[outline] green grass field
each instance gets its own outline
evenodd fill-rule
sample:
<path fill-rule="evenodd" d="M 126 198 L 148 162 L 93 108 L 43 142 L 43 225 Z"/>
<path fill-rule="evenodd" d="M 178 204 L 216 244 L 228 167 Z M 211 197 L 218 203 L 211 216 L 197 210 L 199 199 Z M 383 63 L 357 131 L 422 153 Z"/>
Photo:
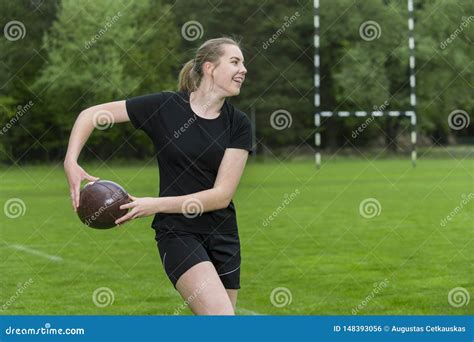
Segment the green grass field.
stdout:
<path fill-rule="evenodd" d="M 240 314 L 305 315 L 350 315 L 359 304 L 358 315 L 474 314 L 474 297 L 466 305 L 456 307 L 448 303 L 448 292 L 457 287 L 464 287 L 470 296 L 474 296 L 474 219 L 474 201 L 470 201 L 443 227 L 439 222 L 455 209 L 466 195 L 474 192 L 474 159 L 454 160 L 421 160 L 414 170 L 408 160 L 393 159 L 370 162 L 359 160 L 340 159 L 325 163 L 317 172 L 312 161 L 249 163 L 234 200 L 237 208 L 242 250 L 241 288 L 238 303 Z M 55 165 L 4 168 L 0 170 L 3 212 L 1 216 L 0 247 L 1 266 L 0 303 L 1 314 L 169 315 L 184 303 L 164 274 L 150 225 L 152 217 L 137 220 L 118 229 L 99 231 L 83 226 L 71 208 L 68 188 L 61 164 Z M 90 174 L 121 183 L 134 196 L 157 196 L 158 173 L 154 162 L 126 166 L 106 165 L 82 165 Z M 97 307 L 92 300 L 93 291 L 101 287 L 109 287 L 114 293 L 114 303 L 105 307 Z M 381 206 L 380 214 L 373 218 L 364 218 L 359 211 L 359 205 L 365 198 L 376 198 Z M 19 198 L 26 204 L 23 215 L 15 218 L 5 216 L 5 203 L 12 198 Z M 278 287 L 285 287 L 292 301 L 281 307 L 272 304 L 271 292 Z M 19 294 L 16 287 L 30 279 L 31 283 Z M 266 227 L 262 222 L 274 212 L 279 212 Z M 387 285 L 374 294 L 374 288 L 383 280 Z M 188 308 L 179 314 L 192 314 Z"/>

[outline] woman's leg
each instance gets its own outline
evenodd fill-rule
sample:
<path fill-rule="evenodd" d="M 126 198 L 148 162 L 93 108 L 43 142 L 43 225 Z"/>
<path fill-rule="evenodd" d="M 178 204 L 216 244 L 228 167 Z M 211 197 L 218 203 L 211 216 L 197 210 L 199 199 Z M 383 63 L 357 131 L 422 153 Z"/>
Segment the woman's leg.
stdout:
<path fill-rule="evenodd" d="M 236 308 L 236 304 L 237 300 L 238 290 L 236 289 L 226 289 L 226 291 L 231 302 L 233 306 L 234 311 L 235 313 Z"/>
<path fill-rule="evenodd" d="M 240 284 L 240 266 L 241 262 L 240 249 L 240 242 L 237 230 L 236 232 L 223 234 L 213 234 L 209 239 L 208 254 L 213 264 L 217 271 L 221 281 L 225 288 L 232 305 L 235 313 L 238 291 Z"/>
<path fill-rule="evenodd" d="M 208 261 L 204 261 L 193 266 L 182 275 L 179 278 L 176 284 L 176 288 L 184 300 L 188 302 L 190 307 L 194 314 L 199 315 L 234 315 L 234 308 L 230 298 L 219 277 L 213 264 Z"/>

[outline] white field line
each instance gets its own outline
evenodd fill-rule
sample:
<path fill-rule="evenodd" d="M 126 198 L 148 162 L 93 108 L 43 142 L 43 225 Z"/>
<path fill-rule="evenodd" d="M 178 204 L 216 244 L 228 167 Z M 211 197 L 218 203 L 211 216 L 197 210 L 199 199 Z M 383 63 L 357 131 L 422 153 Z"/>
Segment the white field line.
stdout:
<path fill-rule="evenodd" d="M 2 246 L 0 248 L 8 248 L 27 253 L 28 254 L 39 256 L 54 262 L 61 262 L 80 267 L 89 269 L 90 267 L 97 269 L 104 270 L 104 268 L 100 266 L 94 265 L 96 264 L 91 265 L 90 263 L 82 261 L 76 260 L 66 259 L 62 257 L 48 254 L 38 250 L 31 248 L 21 244 L 12 244 L 6 243 Z M 48 244 L 54 247 L 58 244 Z M 47 244 L 45 245 L 41 245 L 41 247 L 48 246 Z"/>
<path fill-rule="evenodd" d="M 56 262 L 64 262 L 62 261 L 68 262 L 59 256 L 53 255 L 48 254 L 38 250 L 30 248 L 24 245 L 18 244 L 7 244 L 6 247 L 27 253 L 28 254 L 35 255 Z M 264 315 L 257 312 L 240 307 L 237 307 L 236 312 L 237 314 L 246 315 Z M 175 296 L 180 294 L 176 291 L 170 290 Z M 72 262 L 74 263 L 78 263 L 86 265 L 85 263 L 79 262 Z"/>
<path fill-rule="evenodd" d="M 51 255 L 35 249 L 30 248 L 24 245 L 16 244 L 8 244 L 7 247 L 30 254 L 38 256 L 56 262 L 62 262 L 63 258 L 59 256 Z"/>
<path fill-rule="evenodd" d="M 236 310 L 236 312 L 237 314 L 246 315 L 252 316 L 265 315 L 251 310 L 249 310 L 241 307 L 237 307 Z"/>

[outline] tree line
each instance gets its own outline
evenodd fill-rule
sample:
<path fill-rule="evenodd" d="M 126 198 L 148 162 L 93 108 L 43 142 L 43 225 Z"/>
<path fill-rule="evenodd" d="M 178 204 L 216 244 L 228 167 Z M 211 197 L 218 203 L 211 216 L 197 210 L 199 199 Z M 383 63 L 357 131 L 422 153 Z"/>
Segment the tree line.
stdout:
<path fill-rule="evenodd" d="M 179 70 L 201 43 L 210 38 L 229 36 L 241 42 L 248 74 L 240 96 L 230 100 L 248 114 L 255 111 L 257 143 L 267 149 L 314 145 L 314 40 L 313 1 L 269 1 L 243 0 L 239 1 L 101 0 L 76 1 L 72 0 L 22 0 L 0 3 L 4 35 L 0 41 L 0 78 L 2 86 L 0 90 L 0 160 L 5 163 L 60 160 L 64 157 L 73 123 L 82 110 L 92 105 L 165 90 L 176 90 Z M 409 86 L 407 8 L 405 0 L 320 0 L 321 106 L 327 110 L 409 110 Z M 416 67 L 418 131 L 423 144 L 473 143 L 473 125 L 453 129 L 448 116 L 454 111 L 468 114 L 473 112 L 473 49 L 474 3 L 469 1 L 417 0 L 415 6 Z M 322 128 L 323 148 L 336 149 L 348 143 L 358 147 L 385 146 L 402 150 L 409 133 L 409 121 L 390 117 L 374 119 L 355 140 L 351 135 L 364 118 L 326 118 Z M 112 129 L 95 130 L 82 154 L 85 159 L 142 158 L 153 156 L 154 151 L 146 136 L 129 125 L 114 125 Z M 273 112 L 283 110 L 291 114 L 291 126 L 277 131 L 270 121 Z M 374 23 L 375 38 L 364 39 L 361 27 L 366 22 Z"/>

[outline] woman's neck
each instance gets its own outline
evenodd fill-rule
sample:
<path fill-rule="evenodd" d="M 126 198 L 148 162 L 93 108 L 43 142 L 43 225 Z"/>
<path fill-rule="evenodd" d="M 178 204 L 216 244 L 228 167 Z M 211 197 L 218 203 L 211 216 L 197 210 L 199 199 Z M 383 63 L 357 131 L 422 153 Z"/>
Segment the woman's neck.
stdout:
<path fill-rule="evenodd" d="M 200 86 L 196 91 L 190 93 L 190 103 L 194 111 L 200 116 L 207 118 L 214 118 L 218 116 L 226 98 L 219 95 L 212 91 L 205 92 Z"/>

